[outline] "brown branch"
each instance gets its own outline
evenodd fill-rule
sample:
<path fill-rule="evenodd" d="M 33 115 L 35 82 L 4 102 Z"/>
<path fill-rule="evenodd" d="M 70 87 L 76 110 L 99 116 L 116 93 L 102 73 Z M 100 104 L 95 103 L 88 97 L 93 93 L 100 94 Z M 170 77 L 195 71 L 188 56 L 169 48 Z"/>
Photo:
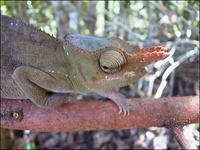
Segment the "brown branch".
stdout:
<path fill-rule="evenodd" d="M 154 126 L 160 127 L 167 126 L 171 126 L 182 125 L 192 123 L 197 123 L 199 120 L 199 100 L 198 96 L 193 96 L 189 97 L 177 97 L 154 99 L 133 99 L 129 101 L 132 109 L 129 116 L 118 115 L 118 111 L 119 111 L 115 104 L 110 101 L 85 100 L 68 103 L 53 109 L 48 109 L 40 108 L 36 106 L 29 101 L 25 100 L 11 100 L 1 99 L 1 127 L 6 128 L 17 129 L 22 130 L 27 129 L 37 131 L 55 132 L 62 131 L 98 130 L 115 129 L 136 128 L 140 128 Z"/>
<path fill-rule="evenodd" d="M 175 127 L 171 128 L 171 132 L 176 139 L 177 141 L 180 145 L 182 149 L 187 149 L 185 150 L 189 149 L 193 149 L 191 145 L 184 135 L 181 127 L 179 126 L 180 127 Z"/>

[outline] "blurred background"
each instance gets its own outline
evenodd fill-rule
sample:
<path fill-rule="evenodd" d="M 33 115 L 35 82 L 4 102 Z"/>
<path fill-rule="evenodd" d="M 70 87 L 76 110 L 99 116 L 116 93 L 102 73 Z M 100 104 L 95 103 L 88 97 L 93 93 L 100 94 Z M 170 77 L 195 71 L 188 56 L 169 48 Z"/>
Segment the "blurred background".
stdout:
<path fill-rule="evenodd" d="M 128 0 L 124 1 L 89 1 L 87 0 L 79 1 L 7 1 L 1 0 L 1 14 L 14 17 L 22 20 L 27 23 L 31 24 L 55 37 L 62 39 L 65 34 L 74 32 L 86 35 L 93 35 L 103 37 L 107 37 L 118 36 L 140 47 L 145 47 L 153 45 L 163 45 L 169 49 L 170 55 L 167 59 L 148 65 L 148 73 L 137 82 L 126 87 L 120 88 L 119 91 L 128 97 L 152 97 L 157 98 L 161 97 L 199 95 L 199 8 L 200 2 L 192 0 L 190 1 L 132 1 Z M 36 148 L 45 149 L 57 148 L 80 149 L 93 149 L 91 148 L 106 149 L 110 148 L 119 149 L 131 149 L 136 148 L 149 149 L 176 149 L 180 148 L 168 129 L 164 128 L 150 127 L 151 128 L 120 130 L 76 132 L 42 133 L 30 131 L 18 131 L 1 129 L 1 148 L 20 149 L 32 149 Z M 199 149 L 199 124 L 192 124 L 184 127 L 184 133 L 187 139 L 191 142 L 194 149 Z"/>

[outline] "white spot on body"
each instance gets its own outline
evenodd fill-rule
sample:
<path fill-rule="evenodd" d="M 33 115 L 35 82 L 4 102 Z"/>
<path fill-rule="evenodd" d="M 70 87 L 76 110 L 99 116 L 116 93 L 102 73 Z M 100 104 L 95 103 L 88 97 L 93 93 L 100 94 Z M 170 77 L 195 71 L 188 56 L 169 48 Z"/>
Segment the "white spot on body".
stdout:
<path fill-rule="evenodd" d="M 108 76 L 105 76 L 105 79 L 108 79 Z"/>
<path fill-rule="evenodd" d="M 126 78 L 130 78 L 134 76 L 135 74 L 133 71 L 131 72 L 125 72 L 124 75 Z"/>
<path fill-rule="evenodd" d="M 13 23 L 11 21 L 10 25 L 13 26 Z"/>

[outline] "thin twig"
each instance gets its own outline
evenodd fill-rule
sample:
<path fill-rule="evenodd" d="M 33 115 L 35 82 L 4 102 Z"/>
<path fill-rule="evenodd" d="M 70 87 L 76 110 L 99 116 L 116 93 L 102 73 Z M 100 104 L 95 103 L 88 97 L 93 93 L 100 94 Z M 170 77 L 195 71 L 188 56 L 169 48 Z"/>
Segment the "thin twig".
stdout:
<path fill-rule="evenodd" d="M 183 149 L 187 149 L 185 150 L 189 149 L 193 149 L 192 146 L 188 140 L 188 138 L 187 140 L 183 133 L 182 129 L 179 125 L 179 127 L 174 127 L 170 129 L 172 130 L 170 130 L 172 134 L 173 134 L 177 141 L 180 145 L 182 148 Z"/>

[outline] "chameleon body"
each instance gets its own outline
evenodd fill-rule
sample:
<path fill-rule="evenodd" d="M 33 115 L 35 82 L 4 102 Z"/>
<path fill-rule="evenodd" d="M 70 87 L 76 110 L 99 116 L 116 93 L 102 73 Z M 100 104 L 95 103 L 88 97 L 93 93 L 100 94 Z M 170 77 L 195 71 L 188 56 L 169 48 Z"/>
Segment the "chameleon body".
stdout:
<path fill-rule="evenodd" d="M 158 60 L 163 59 L 168 56 L 166 49 L 160 46 L 153 46 L 155 47 L 141 49 L 134 47 L 125 41 L 116 37 L 110 38 L 100 38 L 92 36 L 85 36 L 78 34 L 69 34 L 65 36 L 63 40 L 57 39 L 37 29 L 18 20 L 5 16 L 1 16 L 1 93 L 1 97 L 15 99 L 29 99 L 37 105 L 41 107 L 52 107 L 64 103 L 67 99 L 67 94 L 72 92 L 83 93 L 95 92 L 112 100 L 117 104 L 121 111 L 128 112 L 128 106 L 124 97 L 120 93 L 114 94 L 112 89 L 128 85 L 137 80 L 145 74 L 145 65 Z"/>

